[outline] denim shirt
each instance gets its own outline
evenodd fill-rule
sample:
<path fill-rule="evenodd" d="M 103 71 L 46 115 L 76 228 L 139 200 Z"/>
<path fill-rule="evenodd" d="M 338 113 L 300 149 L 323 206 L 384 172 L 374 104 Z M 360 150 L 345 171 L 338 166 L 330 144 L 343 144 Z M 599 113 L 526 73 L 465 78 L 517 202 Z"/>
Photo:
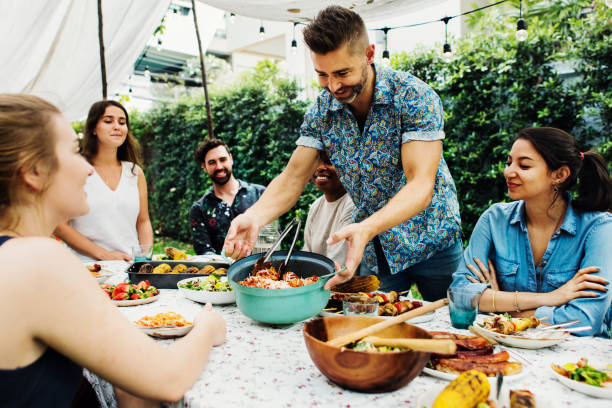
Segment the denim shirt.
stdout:
<path fill-rule="evenodd" d="M 348 105 L 338 102 L 327 90 L 323 90 L 316 101 L 305 115 L 297 145 L 326 151 L 337 171 L 339 178 L 355 204 L 353 218 L 356 223 L 362 221 L 386 205 L 406 183 L 401 156 L 401 144 L 413 141 L 431 141 L 444 139 L 442 105 L 438 96 L 431 87 L 410 74 L 373 66 L 376 75 L 372 103 L 362 132 Z M 445 160 L 441 157 L 438 166 L 431 203 L 424 211 L 380 234 L 379 238 L 392 275 L 433 256 L 435 253 L 450 247 L 461 239 L 459 208 L 455 186 Z M 364 253 L 364 259 L 369 269 L 376 272 L 378 268 L 373 244 L 369 242 Z"/>
<path fill-rule="evenodd" d="M 570 200 L 564 220 L 560 228 L 554 233 L 538 266 L 535 267 L 525 219 L 523 201 L 495 204 L 484 212 L 475 227 L 468 246 L 464 252 L 464 261 L 453 275 L 452 287 L 469 287 L 476 293 L 481 293 L 490 285 L 483 283 L 472 283 L 465 277 L 469 275 L 476 278 L 467 268 L 466 263 L 476 266 L 473 257 L 478 258 L 485 263 L 490 259 L 495 266 L 498 285 L 501 291 L 515 292 L 513 291 L 544 293 L 553 291 L 566 283 L 581 269 L 591 266 L 599 267 L 601 271 L 590 274 L 604 277 L 609 283 L 612 279 L 612 214 L 605 212 L 580 212 L 574 209 Z M 548 316 L 548 323 L 553 324 L 569 320 L 580 320 L 582 325 L 590 325 L 593 329 L 578 335 L 594 335 L 608 337 L 612 319 L 612 292 L 590 291 L 599 295 L 593 298 L 576 298 L 562 306 L 543 306 L 536 309 L 535 316 L 541 318 Z"/>

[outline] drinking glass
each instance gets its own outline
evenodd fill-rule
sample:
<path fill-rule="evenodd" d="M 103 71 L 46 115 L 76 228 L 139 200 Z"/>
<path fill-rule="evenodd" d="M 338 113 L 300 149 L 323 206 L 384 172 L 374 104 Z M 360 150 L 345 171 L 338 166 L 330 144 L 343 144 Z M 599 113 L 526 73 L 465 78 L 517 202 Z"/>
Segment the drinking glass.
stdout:
<path fill-rule="evenodd" d="M 152 245 L 139 245 L 141 244 L 132 247 L 132 255 L 135 263 L 136 262 L 143 261 L 147 261 L 151 260 L 152 257 L 153 247 Z"/>
<path fill-rule="evenodd" d="M 344 315 L 351 315 L 374 316 L 378 316 L 378 312 L 379 306 L 378 301 L 372 298 L 365 298 L 357 296 L 352 296 L 348 298 L 343 300 L 343 311 Z"/>
<path fill-rule="evenodd" d="M 478 312 L 478 305 L 481 294 L 470 291 L 464 288 L 448 288 L 447 293 L 449 304 L 449 309 L 452 327 L 459 329 L 467 329 L 474 321 Z"/>

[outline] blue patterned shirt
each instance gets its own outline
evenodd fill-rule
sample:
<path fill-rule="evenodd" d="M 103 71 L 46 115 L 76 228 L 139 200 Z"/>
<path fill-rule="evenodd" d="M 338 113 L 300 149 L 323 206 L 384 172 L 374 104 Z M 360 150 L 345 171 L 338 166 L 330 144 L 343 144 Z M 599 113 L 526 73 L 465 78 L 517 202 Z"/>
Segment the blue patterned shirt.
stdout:
<path fill-rule="evenodd" d="M 379 68 L 373 65 L 376 75 L 373 101 L 362 133 L 348 105 L 339 103 L 327 90 L 323 90 L 306 114 L 300 132 L 299 145 L 326 151 L 342 182 L 355 204 L 354 221 L 359 223 L 384 206 L 406 183 L 401 158 L 401 145 L 413 140 L 430 141 L 443 139 L 443 112 L 440 99 L 431 87 L 412 75 L 402 72 Z M 434 193 L 430 204 L 424 211 L 378 235 L 392 274 L 394 274 L 429 258 L 437 252 L 448 248 L 461 239 L 459 207 L 454 183 L 444 159 L 441 157 L 435 179 Z M 367 245 L 364 255 L 368 268 L 376 272 L 378 268 L 373 243 Z"/>

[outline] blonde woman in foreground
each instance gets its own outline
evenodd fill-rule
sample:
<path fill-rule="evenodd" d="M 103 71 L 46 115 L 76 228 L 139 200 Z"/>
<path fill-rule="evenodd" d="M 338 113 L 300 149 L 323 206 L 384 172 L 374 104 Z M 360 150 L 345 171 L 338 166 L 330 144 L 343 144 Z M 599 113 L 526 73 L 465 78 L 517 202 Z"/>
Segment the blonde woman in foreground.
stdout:
<path fill-rule="evenodd" d="M 0 327 L 4 328 L 0 341 L 0 393 L 3 407 L 63 407 L 71 405 L 82 380 L 82 366 L 131 394 L 150 400 L 163 401 L 178 401 L 200 375 L 207 361 L 211 347 L 224 343 L 226 330 L 224 319 L 207 305 L 194 320 L 194 328 L 188 335 L 167 347 L 163 347 L 139 331 L 117 310 L 77 258 L 66 248 L 49 237 L 58 224 L 87 213 L 88 207 L 84 185 L 93 168 L 80 154 L 77 136 L 56 107 L 35 96 L 0 94 L 0 287 L 4 288 L 0 301 Z M 159 368 L 151 370 L 151 361 Z M 125 393 L 116 395 L 120 401 Z"/>

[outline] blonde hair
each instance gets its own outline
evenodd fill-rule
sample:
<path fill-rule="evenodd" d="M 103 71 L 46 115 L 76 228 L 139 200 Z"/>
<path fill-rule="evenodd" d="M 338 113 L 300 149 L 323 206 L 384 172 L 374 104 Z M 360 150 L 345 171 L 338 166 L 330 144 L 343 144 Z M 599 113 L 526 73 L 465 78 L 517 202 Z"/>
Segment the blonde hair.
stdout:
<path fill-rule="evenodd" d="M 56 171 L 58 164 L 55 152 L 55 139 L 52 126 L 52 118 L 56 115 L 61 115 L 59 109 L 52 104 L 36 96 L 20 94 L 0 94 L 0 228 L 13 228 L 19 221 L 19 217 L 15 210 L 19 206 L 26 204 L 31 200 L 32 191 L 25 183 L 21 175 L 23 171 L 29 170 L 35 167 L 48 177 L 42 191 L 35 192 L 38 196 L 48 188 L 52 174 Z"/>

